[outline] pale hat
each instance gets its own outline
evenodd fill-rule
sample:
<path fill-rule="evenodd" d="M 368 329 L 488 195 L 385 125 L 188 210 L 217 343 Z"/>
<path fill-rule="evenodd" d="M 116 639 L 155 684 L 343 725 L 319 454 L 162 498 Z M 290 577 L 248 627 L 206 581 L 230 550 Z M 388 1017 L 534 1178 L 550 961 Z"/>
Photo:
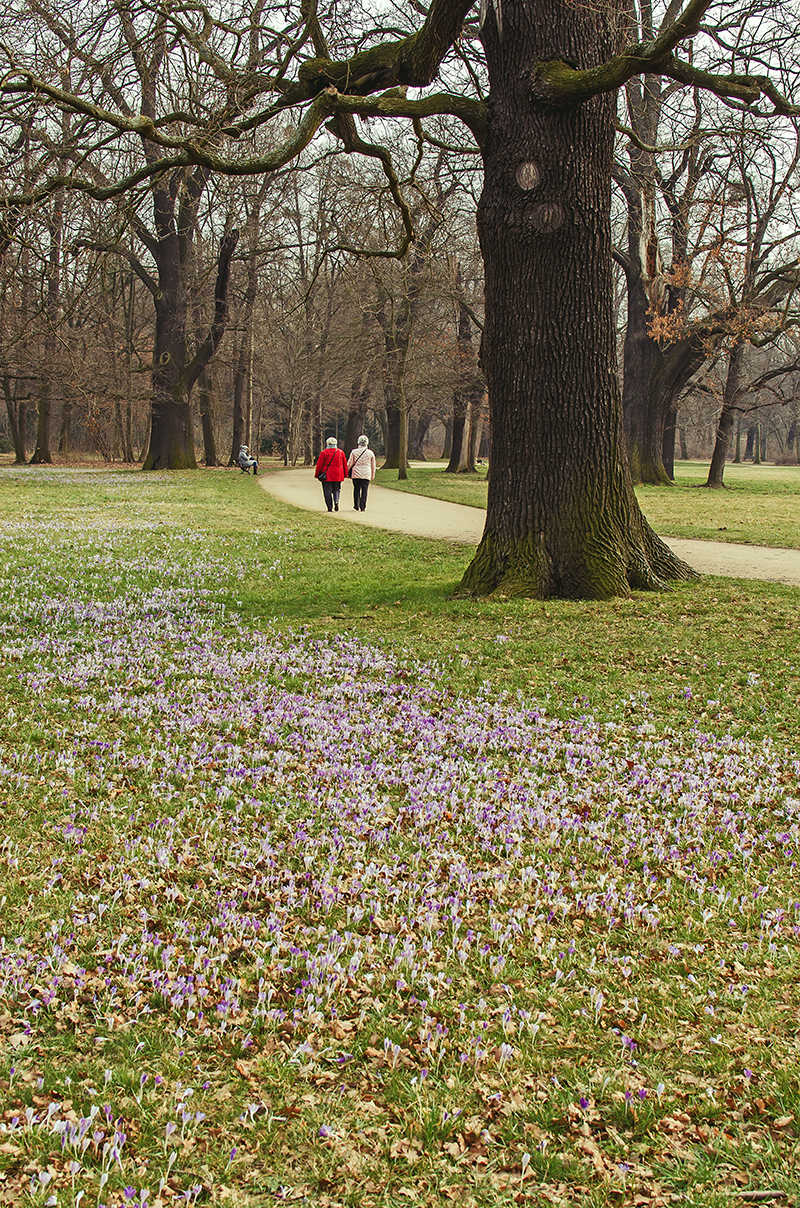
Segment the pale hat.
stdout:
<path fill-rule="evenodd" d="M 337 447 L 337 441 L 335 437 L 329 437 L 326 442 L 326 448 L 333 448 Z"/>

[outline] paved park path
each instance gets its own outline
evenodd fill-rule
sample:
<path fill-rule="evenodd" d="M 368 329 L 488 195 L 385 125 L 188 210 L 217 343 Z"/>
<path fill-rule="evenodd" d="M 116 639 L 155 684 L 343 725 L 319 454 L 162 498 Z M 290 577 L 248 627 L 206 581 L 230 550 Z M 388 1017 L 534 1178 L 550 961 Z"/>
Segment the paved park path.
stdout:
<path fill-rule="evenodd" d="M 298 508 L 319 512 L 326 523 L 353 523 L 409 534 L 477 545 L 483 533 L 485 518 L 484 510 L 370 485 L 366 513 L 355 512 L 352 505 L 352 490 L 349 482 L 343 482 L 339 513 L 329 514 L 325 511 L 320 484 L 315 481 L 312 469 L 305 468 L 264 473 L 257 481 L 265 491 Z M 767 580 L 800 587 L 800 551 L 766 547 L 663 537 L 672 550 L 700 573 L 725 577 Z"/>

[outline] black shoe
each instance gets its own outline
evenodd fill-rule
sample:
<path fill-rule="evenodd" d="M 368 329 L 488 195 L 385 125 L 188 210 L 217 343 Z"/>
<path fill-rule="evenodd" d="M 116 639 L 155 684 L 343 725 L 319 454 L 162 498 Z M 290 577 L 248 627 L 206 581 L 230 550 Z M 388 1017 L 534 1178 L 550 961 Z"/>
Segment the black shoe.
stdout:
<path fill-rule="evenodd" d="M 338 503 L 334 505 L 334 509 L 337 513 L 339 509 L 339 507 Z"/>
<path fill-rule="evenodd" d="M 330 507 L 327 508 L 327 509 L 329 513 L 333 511 L 334 510 Z"/>

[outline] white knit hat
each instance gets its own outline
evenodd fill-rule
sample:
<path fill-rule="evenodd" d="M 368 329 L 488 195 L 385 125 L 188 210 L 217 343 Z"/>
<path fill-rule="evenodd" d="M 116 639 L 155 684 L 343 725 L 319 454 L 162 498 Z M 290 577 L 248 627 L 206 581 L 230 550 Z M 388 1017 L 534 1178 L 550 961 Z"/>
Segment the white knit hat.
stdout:
<path fill-rule="evenodd" d="M 326 446 L 328 448 L 333 448 L 337 447 L 337 441 L 335 437 L 331 437 L 327 439 Z"/>

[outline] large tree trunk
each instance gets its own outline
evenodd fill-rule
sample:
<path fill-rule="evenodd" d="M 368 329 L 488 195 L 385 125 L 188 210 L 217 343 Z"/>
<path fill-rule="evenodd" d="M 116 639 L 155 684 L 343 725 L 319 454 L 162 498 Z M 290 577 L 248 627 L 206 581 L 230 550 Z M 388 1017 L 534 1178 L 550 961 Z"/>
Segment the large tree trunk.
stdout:
<path fill-rule="evenodd" d="M 484 150 L 485 182 L 477 216 L 485 267 L 486 315 L 482 352 L 493 417 L 492 465 L 485 532 L 458 594 L 598 598 L 628 594 L 631 588 L 657 588 L 665 579 L 690 577 L 692 573 L 652 532 L 637 506 L 625 452 L 616 366 L 609 216 L 615 101 L 607 94 L 566 112 L 531 104 L 531 64 L 559 55 L 585 69 L 605 60 L 616 48 L 610 35 L 611 18 L 605 6 L 564 5 L 563 0 L 541 0 L 534 23 L 524 0 L 503 0 L 501 38 L 492 9 L 483 30 L 491 84 L 490 116 Z"/>
<path fill-rule="evenodd" d="M 214 355 L 227 325 L 228 309 L 227 300 L 231 259 L 239 238 L 239 230 L 233 230 L 222 239 L 218 258 L 214 318 L 208 335 L 188 363 L 187 332 L 188 311 L 184 275 L 179 259 L 176 239 L 173 249 L 168 240 L 159 260 L 159 279 L 163 287 L 156 302 L 156 327 L 150 443 L 144 470 L 196 468 L 192 419 L 191 392 L 197 380 Z"/>
<path fill-rule="evenodd" d="M 150 442 L 143 468 L 147 470 L 196 468 L 191 403 L 183 382 L 187 351 L 187 311 L 183 284 L 163 292 L 160 299 L 156 300 L 156 330 L 152 393 Z"/>

